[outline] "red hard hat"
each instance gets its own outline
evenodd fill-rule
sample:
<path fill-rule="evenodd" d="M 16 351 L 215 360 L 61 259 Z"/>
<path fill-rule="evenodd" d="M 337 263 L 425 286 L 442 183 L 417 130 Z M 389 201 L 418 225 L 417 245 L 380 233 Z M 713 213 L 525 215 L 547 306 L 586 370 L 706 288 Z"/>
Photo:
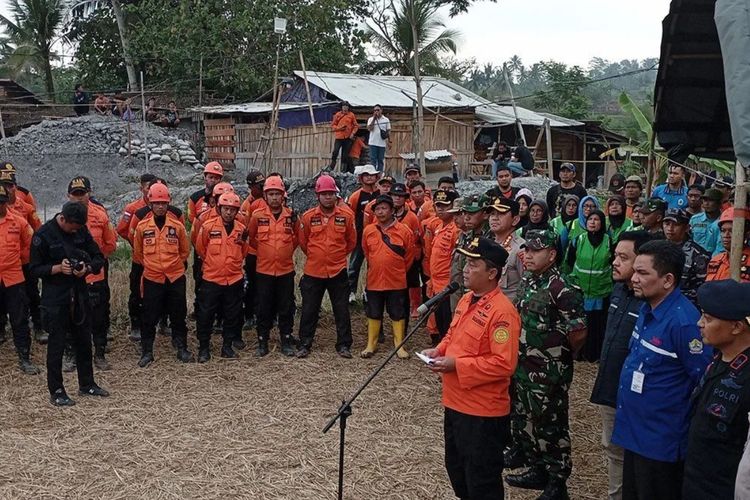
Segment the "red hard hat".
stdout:
<path fill-rule="evenodd" d="M 722 212 L 718 222 L 719 227 L 725 222 L 733 222 L 735 215 L 735 207 L 730 207 Z M 741 209 L 741 215 L 745 215 L 744 216 L 746 220 L 750 219 L 748 210 L 744 209 Z"/>
<path fill-rule="evenodd" d="M 284 183 L 280 176 L 269 176 L 265 181 L 263 191 L 265 192 L 271 190 L 277 190 L 281 191 L 285 193 L 286 191 Z M 316 190 L 317 188 L 317 182 L 316 184 Z"/>
<path fill-rule="evenodd" d="M 212 192 L 212 196 L 219 196 L 225 193 L 234 193 L 234 188 L 230 183 L 226 182 L 221 182 L 216 184 L 213 188 Z"/>
<path fill-rule="evenodd" d="M 169 191 L 166 185 L 159 183 L 155 183 L 149 188 L 148 195 L 148 202 L 170 202 L 171 199 Z"/>
<path fill-rule="evenodd" d="M 338 188 L 336 185 L 334 178 L 328 175 L 321 175 L 316 182 L 315 189 L 315 193 L 332 192 L 338 192 Z"/>
<path fill-rule="evenodd" d="M 233 192 L 224 192 L 219 198 L 218 202 L 218 206 L 225 206 L 237 208 L 239 209 L 241 205 L 240 199 L 238 195 Z"/>
<path fill-rule="evenodd" d="M 205 165 L 203 172 L 205 176 L 205 174 L 209 173 L 217 175 L 223 177 L 224 173 L 222 165 L 216 161 L 212 161 Z"/>

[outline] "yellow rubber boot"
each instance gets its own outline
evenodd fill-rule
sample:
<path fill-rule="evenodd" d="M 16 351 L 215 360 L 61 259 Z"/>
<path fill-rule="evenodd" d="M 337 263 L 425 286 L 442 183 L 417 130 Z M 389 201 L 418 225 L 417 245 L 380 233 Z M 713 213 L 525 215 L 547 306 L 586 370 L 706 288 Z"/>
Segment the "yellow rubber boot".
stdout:
<path fill-rule="evenodd" d="M 398 346 L 403 340 L 405 335 L 406 324 L 406 320 L 401 320 L 392 322 L 393 333 L 394 339 L 394 346 Z M 397 352 L 397 356 L 401 359 L 407 359 L 410 357 L 408 352 L 402 347 Z"/>
<path fill-rule="evenodd" d="M 377 350 L 378 342 L 378 337 L 382 322 L 382 320 L 373 319 L 367 318 L 368 326 L 368 341 L 366 349 L 361 352 L 360 356 L 363 358 L 368 358 L 372 357 Z"/>

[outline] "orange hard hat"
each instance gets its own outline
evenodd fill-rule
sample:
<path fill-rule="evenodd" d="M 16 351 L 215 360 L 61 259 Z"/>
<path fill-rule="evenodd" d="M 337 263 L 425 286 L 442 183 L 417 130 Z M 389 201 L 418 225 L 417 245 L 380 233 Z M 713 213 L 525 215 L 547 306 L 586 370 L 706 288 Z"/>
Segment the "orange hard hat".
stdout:
<path fill-rule="evenodd" d="M 339 192 L 338 188 L 336 185 L 334 178 L 329 175 L 321 175 L 316 182 L 315 189 L 315 193 L 332 192 Z"/>
<path fill-rule="evenodd" d="M 159 183 L 155 183 L 149 188 L 148 195 L 148 202 L 170 202 L 171 199 L 169 191 L 166 185 Z"/>
<path fill-rule="evenodd" d="M 219 196 L 225 193 L 234 193 L 234 188 L 230 183 L 226 182 L 221 182 L 216 184 L 213 188 L 212 192 L 212 196 Z"/>
<path fill-rule="evenodd" d="M 239 209 L 241 205 L 240 199 L 238 195 L 233 192 L 224 192 L 219 198 L 218 202 L 218 206 L 225 206 L 237 208 Z"/>
<path fill-rule="evenodd" d="M 732 222 L 735 217 L 735 207 L 730 207 L 723 211 L 718 221 L 719 226 L 725 222 Z M 750 220 L 750 212 L 746 209 L 741 209 L 741 214 L 738 215 L 744 215 L 745 220 Z"/>
<path fill-rule="evenodd" d="M 271 190 L 278 190 L 283 192 L 287 192 L 283 181 L 281 177 L 277 176 L 269 176 L 265 181 L 263 191 L 265 192 Z"/>
<path fill-rule="evenodd" d="M 218 161 L 213 161 L 206 164 L 203 171 L 204 175 L 209 173 L 217 175 L 223 177 L 224 173 L 222 165 Z"/>

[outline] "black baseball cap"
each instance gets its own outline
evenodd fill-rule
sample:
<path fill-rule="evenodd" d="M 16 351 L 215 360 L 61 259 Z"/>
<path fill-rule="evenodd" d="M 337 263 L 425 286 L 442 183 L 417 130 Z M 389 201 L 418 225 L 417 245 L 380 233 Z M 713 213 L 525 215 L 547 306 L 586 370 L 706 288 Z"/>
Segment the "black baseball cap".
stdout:
<path fill-rule="evenodd" d="M 458 198 L 458 194 L 454 191 L 440 190 L 436 190 L 433 196 L 433 204 L 450 205 Z"/>
<path fill-rule="evenodd" d="M 247 173 L 246 180 L 247 184 L 253 185 L 258 184 L 262 184 L 265 179 L 263 173 L 258 170 L 252 170 Z"/>
<path fill-rule="evenodd" d="M 374 204 L 373 205 L 373 209 L 379 205 L 379 204 L 384 203 L 388 204 L 392 208 L 394 207 L 394 203 L 392 197 L 388 195 L 379 195 L 376 199 Z"/>
<path fill-rule="evenodd" d="M 457 250 L 460 253 L 468 257 L 483 259 L 489 261 L 500 268 L 504 267 L 509 255 L 507 251 L 499 244 L 489 239 L 482 237 L 475 237 Z"/>
<path fill-rule="evenodd" d="M 520 211 L 520 207 L 518 202 L 512 199 L 505 198 L 504 196 L 500 196 L 492 199 L 489 205 L 484 209 L 488 212 L 496 211 L 500 213 L 505 213 L 510 212 L 514 216 L 518 215 Z"/>
<path fill-rule="evenodd" d="M 84 176 L 77 176 L 70 181 L 68 187 L 68 193 L 72 194 L 76 192 L 84 192 L 86 193 L 91 192 L 91 184 L 90 179 Z"/>
<path fill-rule="evenodd" d="M 667 221 L 669 220 L 681 224 L 688 224 L 690 221 L 690 217 L 686 211 L 682 209 L 672 208 L 667 210 L 664 216 L 663 221 Z"/>
<path fill-rule="evenodd" d="M 730 279 L 725 280 L 707 281 L 698 288 L 697 295 L 698 303 L 703 312 L 720 319 L 731 321 L 737 321 L 744 320 L 750 322 L 750 283 L 740 283 Z"/>
<path fill-rule="evenodd" d="M 390 192 L 390 196 L 400 196 L 405 198 L 409 198 L 410 194 L 405 184 L 401 183 L 397 183 L 392 185 Z"/>

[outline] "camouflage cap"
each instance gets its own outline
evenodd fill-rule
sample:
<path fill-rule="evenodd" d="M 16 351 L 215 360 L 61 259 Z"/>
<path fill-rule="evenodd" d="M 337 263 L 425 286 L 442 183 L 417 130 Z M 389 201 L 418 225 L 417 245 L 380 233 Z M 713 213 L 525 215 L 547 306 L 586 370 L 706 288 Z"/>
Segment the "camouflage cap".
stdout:
<path fill-rule="evenodd" d="M 529 230 L 525 238 L 525 243 L 521 245 L 521 248 L 528 248 L 532 250 L 539 250 L 547 248 L 556 248 L 558 239 L 557 234 L 551 230 Z"/>
<path fill-rule="evenodd" d="M 662 213 L 666 212 L 668 206 L 667 202 L 659 198 L 650 198 L 644 206 L 642 207 L 641 212 L 645 214 L 651 213 L 655 211 L 661 211 Z"/>
<path fill-rule="evenodd" d="M 476 213 L 482 211 L 485 207 L 485 201 L 484 196 L 480 195 L 472 195 L 466 199 L 462 207 L 462 211 L 470 213 Z"/>
<path fill-rule="evenodd" d="M 457 198 L 454 203 L 452 208 L 446 212 L 456 214 L 462 212 L 465 201 L 463 198 Z"/>

